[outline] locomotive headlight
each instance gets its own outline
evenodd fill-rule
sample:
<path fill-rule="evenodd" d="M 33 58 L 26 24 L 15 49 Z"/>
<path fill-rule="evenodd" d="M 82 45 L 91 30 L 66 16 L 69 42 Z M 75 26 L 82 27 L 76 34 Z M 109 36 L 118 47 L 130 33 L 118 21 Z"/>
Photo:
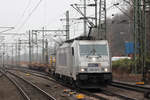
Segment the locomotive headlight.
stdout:
<path fill-rule="evenodd" d="M 79 71 L 83 72 L 87 71 L 87 68 L 83 68 Z"/>
<path fill-rule="evenodd" d="M 83 68 L 82 67 L 81 72 L 84 72 L 86 70 Z"/>
<path fill-rule="evenodd" d="M 108 68 L 104 68 L 104 71 L 107 72 L 108 72 Z"/>
<path fill-rule="evenodd" d="M 94 58 L 93 56 L 92 61 L 94 61 L 95 63 L 96 59 L 95 56 Z"/>

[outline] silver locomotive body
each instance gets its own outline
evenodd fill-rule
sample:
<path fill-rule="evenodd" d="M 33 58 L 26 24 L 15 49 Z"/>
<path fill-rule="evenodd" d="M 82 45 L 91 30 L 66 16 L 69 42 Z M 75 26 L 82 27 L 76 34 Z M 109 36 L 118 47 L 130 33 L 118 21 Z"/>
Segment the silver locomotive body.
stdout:
<path fill-rule="evenodd" d="M 95 41 L 89 40 L 76 40 L 72 43 L 66 43 L 60 47 L 57 51 L 56 60 L 56 66 L 55 73 L 56 77 L 60 78 L 72 84 L 72 83 L 76 83 L 76 85 L 82 88 L 86 87 L 91 88 L 98 88 L 96 87 L 101 85 L 100 84 L 112 81 L 112 77 L 111 62 L 110 58 L 108 42 L 105 40 L 99 40 Z"/>

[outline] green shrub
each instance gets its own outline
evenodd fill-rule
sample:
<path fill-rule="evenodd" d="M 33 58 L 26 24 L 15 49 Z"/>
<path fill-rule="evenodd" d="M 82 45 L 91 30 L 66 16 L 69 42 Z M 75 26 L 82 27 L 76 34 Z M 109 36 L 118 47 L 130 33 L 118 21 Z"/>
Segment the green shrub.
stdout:
<path fill-rule="evenodd" d="M 112 62 L 112 66 L 113 70 L 119 70 L 117 69 L 121 70 L 125 70 L 131 73 L 133 68 L 135 67 L 135 62 L 137 65 L 137 72 L 140 73 L 142 72 L 142 68 L 140 64 L 139 63 L 139 57 L 137 57 L 136 61 L 135 61 L 131 59 L 123 59 L 115 61 Z M 150 58 L 146 58 L 146 67 L 150 69 Z"/>
<path fill-rule="evenodd" d="M 132 61 L 134 60 L 126 59 L 120 59 L 122 60 L 113 61 L 112 63 L 112 67 L 114 70 L 118 69 L 123 70 L 130 71 L 131 67 L 132 67 L 134 62 Z"/>

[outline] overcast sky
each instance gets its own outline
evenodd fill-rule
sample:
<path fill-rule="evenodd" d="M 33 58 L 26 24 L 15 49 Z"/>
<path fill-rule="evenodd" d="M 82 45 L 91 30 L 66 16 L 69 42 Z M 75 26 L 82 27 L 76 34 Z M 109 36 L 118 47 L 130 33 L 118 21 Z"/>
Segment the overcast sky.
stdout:
<path fill-rule="evenodd" d="M 65 12 L 66 10 L 70 10 L 72 15 L 70 15 L 70 17 L 76 14 L 77 17 L 76 11 L 75 10 L 73 14 L 73 10 L 70 5 L 70 4 L 77 3 L 81 2 L 83 0 L 0 0 L 0 27 L 15 27 L 15 29 L 11 32 L 24 32 L 30 29 L 39 29 L 44 26 L 48 27 L 46 28 L 48 29 L 53 28 L 57 28 L 57 29 L 63 26 L 60 21 L 60 18 L 64 18 Z M 107 0 L 107 6 L 111 6 L 111 3 L 113 3 L 120 0 Z M 107 14 L 111 15 L 110 12 Z M 0 31 L 3 30 L 5 29 L 0 29 Z M 93 1 L 91 0 L 86 0 L 89 1 Z M 7 31 L 10 32 L 12 31 Z"/>
<path fill-rule="evenodd" d="M 70 5 L 70 4 L 79 3 L 83 3 L 83 0 L 0 0 L 0 29 L 0 34 L 2 34 L 1 31 L 8 30 L 1 27 L 13 27 L 15 28 L 11 31 L 7 31 L 6 33 L 16 32 L 25 33 L 27 32 L 25 31 L 36 29 L 42 29 L 43 25 L 46 29 L 61 29 L 64 27 L 65 23 L 60 21 L 61 18 L 65 18 L 65 14 L 66 10 L 69 10 L 70 12 L 70 18 L 78 17 L 82 16 L 78 14 Z M 83 32 L 83 25 L 82 21 L 70 21 L 71 34 L 72 36 L 76 36 L 82 34 Z M 107 17 L 111 17 L 112 14 L 117 13 L 118 13 L 118 11 L 115 7 L 108 8 L 118 1 L 120 2 L 123 0 L 106 0 L 107 2 L 107 11 Z M 16 39 L 18 42 L 18 36 L 7 36 L 9 35 L 5 36 L 5 42 L 15 42 L 16 44 Z M 89 14 L 87 15 L 93 15 L 94 13 L 94 9 L 88 9 L 87 13 Z M 87 0 L 87 2 L 92 2 L 95 0 Z M 0 36 L 0 41 L 1 41 L 3 37 Z M 23 39 L 25 39 L 25 36 L 23 36 Z M 6 50 L 8 50 L 7 47 Z"/>

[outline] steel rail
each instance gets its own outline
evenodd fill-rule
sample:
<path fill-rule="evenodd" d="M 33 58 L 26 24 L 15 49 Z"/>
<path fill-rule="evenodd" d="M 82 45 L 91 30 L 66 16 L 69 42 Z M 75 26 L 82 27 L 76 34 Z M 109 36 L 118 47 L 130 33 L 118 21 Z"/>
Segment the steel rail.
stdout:
<path fill-rule="evenodd" d="M 31 100 L 29 97 L 19 85 L 11 78 L 7 75 L 1 70 L 0 71 L 9 81 L 10 81 L 14 84 L 21 94 L 24 98 L 24 99 L 29 100 Z"/>
<path fill-rule="evenodd" d="M 116 87 L 122 88 L 128 90 L 130 90 L 138 92 L 144 93 L 144 97 L 149 98 L 150 100 L 150 88 L 146 87 L 139 86 L 125 83 L 117 82 L 113 81 L 110 85 Z"/>
<path fill-rule="evenodd" d="M 20 68 L 14 67 L 12 68 L 6 67 L 6 69 L 11 70 L 16 70 L 23 71 L 27 73 L 27 72 L 36 73 L 38 74 L 47 76 L 49 74 L 43 73 L 45 72 L 34 71 L 27 68 Z"/>
<path fill-rule="evenodd" d="M 47 80 L 55 82 L 69 88 L 73 90 L 77 90 L 76 91 L 90 96 L 101 100 L 109 100 L 105 98 L 97 95 L 88 91 L 83 90 L 79 89 L 76 89 L 76 88 L 62 82 L 58 81 L 55 80 L 55 79 L 43 74 L 38 73 L 38 71 L 36 74 L 36 71 L 32 71 L 34 72 L 26 70 L 14 69 L 20 71 L 24 73 L 28 73 L 35 76 L 43 78 Z M 115 96 L 119 98 L 121 98 L 127 100 L 137 100 L 135 98 L 131 98 L 126 96 L 111 92 L 111 91 L 101 88 L 98 89 L 102 90 L 103 94 L 107 95 L 110 94 L 113 96 Z"/>
<path fill-rule="evenodd" d="M 101 96 L 99 96 L 95 94 L 84 90 L 78 89 L 76 89 L 76 88 L 72 86 L 59 81 L 56 81 L 55 79 L 43 74 L 41 76 L 41 74 L 37 72 L 37 74 L 34 70 L 31 74 L 31 71 L 24 70 L 16 69 L 14 69 L 20 71 L 24 73 L 28 73 L 35 76 L 46 79 L 46 80 L 55 82 L 56 83 L 61 84 L 61 85 L 76 91 L 84 94 L 98 99 L 103 100 L 109 100 Z M 13 68 L 12 70 L 14 70 Z"/>
<path fill-rule="evenodd" d="M 69 85 L 62 83 L 64 82 L 59 82 L 55 80 L 54 79 L 49 77 L 42 74 L 42 75 L 39 73 L 35 73 L 37 72 L 33 73 L 29 73 L 32 75 L 46 79 L 51 81 L 56 82 L 64 86 L 69 87 L 69 88 L 77 91 L 85 94 L 98 99 L 103 100 L 108 100 L 106 98 L 102 97 L 88 91 L 80 90 L 82 89 L 77 89 Z M 127 100 L 135 100 L 137 99 L 127 97 L 127 96 L 120 95 L 115 93 L 113 93 L 107 90 L 101 88 L 99 89 L 104 91 L 102 92 L 106 94 L 106 95 L 110 94 L 117 97 Z M 24 70 L 24 71 L 23 71 L 22 69 L 22 72 L 26 72 L 24 73 L 29 72 Z M 108 93 L 105 93 L 106 92 Z"/>
<path fill-rule="evenodd" d="M 109 90 L 103 89 L 105 88 L 100 88 L 104 94 L 110 94 L 117 97 L 121 98 L 125 100 L 138 100 L 135 98 L 131 98 L 124 95 L 123 95 L 116 93 L 112 92 Z"/>
<path fill-rule="evenodd" d="M 39 91 L 43 94 L 48 97 L 49 100 L 57 100 L 55 98 L 40 88 L 31 82 L 13 73 L 9 71 L 7 71 L 7 72 L 15 77 L 19 78 L 20 79 L 28 84 L 29 84 Z"/>
<path fill-rule="evenodd" d="M 149 91 L 150 91 L 150 88 L 146 87 L 144 87 L 136 85 L 129 84 L 120 82 L 116 82 L 114 81 L 110 84 L 113 86 L 118 86 L 123 88 L 132 89 L 136 91 L 142 92 Z"/>

